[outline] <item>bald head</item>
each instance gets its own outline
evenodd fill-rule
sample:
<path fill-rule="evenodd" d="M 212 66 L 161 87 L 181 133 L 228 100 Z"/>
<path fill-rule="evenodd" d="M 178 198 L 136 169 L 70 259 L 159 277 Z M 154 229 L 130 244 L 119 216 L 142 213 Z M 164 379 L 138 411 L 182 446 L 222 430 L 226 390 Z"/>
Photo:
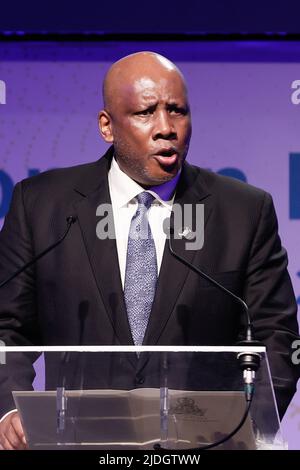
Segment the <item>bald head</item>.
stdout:
<path fill-rule="evenodd" d="M 181 81 L 183 88 L 186 94 L 186 87 L 184 77 L 176 65 L 162 55 L 152 52 L 145 51 L 132 54 L 125 57 L 116 62 L 111 66 L 106 75 L 103 82 L 103 101 L 105 109 L 111 112 L 120 106 L 120 99 L 127 94 L 130 88 L 138 81 L 143 81 L 151 79 L 155 81 L 160 80 L 164 78 L 168 80 L 176 79 Z"/>
<path fill-rule="evenodd" d="M 114 155 L 122 171 L 134 180 L 145 187 L 160 184 L 173 178 L 178 172 L 187 154 L 191 132 L 191 120 L 186 87 L 182 74 L 174 64 L 164 57 L 152 52 L 140 52 L 126 57 L 113 64 L 106 75 L 103 86 L 103 94 L 104 108 L 99 114 L 99 126 L 101 134 L 106 142 L 114 145 Z"/>

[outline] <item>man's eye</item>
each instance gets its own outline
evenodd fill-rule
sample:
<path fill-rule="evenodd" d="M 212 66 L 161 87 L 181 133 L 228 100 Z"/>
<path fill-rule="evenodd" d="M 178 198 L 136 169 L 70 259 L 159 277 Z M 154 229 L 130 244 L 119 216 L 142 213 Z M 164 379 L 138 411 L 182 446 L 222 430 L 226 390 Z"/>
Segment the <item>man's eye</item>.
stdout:
<path fill-rule="evenodd" d="M 168 111 L 172 114 L 177 114 L 186 115 L 187 113 L 186 109 L 184 108 L 179 108 L 175 107 L 177 108 L 172 108 Z"/>
<path fill-rule="evenodd" d="M 136 115 L 145 116 L 150 115 L 154 112 L 150 109 L 146 109 L 146 110 L 139 111 L 135 113 Z"/>

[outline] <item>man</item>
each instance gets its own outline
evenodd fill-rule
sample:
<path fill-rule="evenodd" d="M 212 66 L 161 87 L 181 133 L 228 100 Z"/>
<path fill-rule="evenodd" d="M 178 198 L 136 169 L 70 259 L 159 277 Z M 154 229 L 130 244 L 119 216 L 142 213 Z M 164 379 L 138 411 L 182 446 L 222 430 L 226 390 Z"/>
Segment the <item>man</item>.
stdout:
<path fill-rule="evenodd" d="M 106 75 L 103 88 L 104 107 L 99 116 L 100 131 L 105 141 L 113 145 L 99 161 L 73 168 L 50 171 L 17 184 L 0 238 L 1 279 L 5 278 L 64 233 L 66 216 L 73 215 L 75 222 L 65 240 L 40 261 L 2 289 L 0 312 L 1 339 L 8 345 L 45 344 L 50 345 L 91 344 L 223 345 L 236 343 L 244 332 L 245 314 L 230 298 L 207 283 L 172 256 L 166 245 L 162 222 L 170 217 L 172 205 L 205 204 L 205 240 L 203 248 L 198 250 L 185 250 L 186 240 L 176 240 L 176 251 L 237 295 L 243 297 L 248 305 L 256 339 L 267 345 L 275 389 L 281 416 L 285 410 L 295 390 L 296 374 L 290 359 L 290 345 L 297 336 L 296 305 L 287 269 L 287 258 L 277 233 L 277 220 L 270 195 L 249 185 L 192 166 L 185 162 L 191 135 L 191 118 L 186 86 L 182 74 L 168 59 L 150 52 L 141 52 L 124 58 L 114 64 Z M 33 376 L 31 363 L 36 357 L 25 356 L 21 359 L 13 358 L 6 368 L 6 376 L 0 378 L 2 399 L 0 433 L 0 442 L 5 449 L 26 447 L 20 421 L 10 393 L 14 389 L 30 389 Z M 137 358 L 133 365 L 125 361 L 111 377 L 105 368 L 99 374 L 103 380 L 102 386 L 133 388 L 143 380 L 147 385 L 147 367 Z M 103 204 L 112 204 L 115 238 L 102 238 L 96 229 Z M 143 226 L 149 236 L 140 242 L 134 235 Z M 58 365 L 49 364 L 48 373 L 54 375 Z M 48 382 L 49 387 L 56 383 L 57 377 Z"/>

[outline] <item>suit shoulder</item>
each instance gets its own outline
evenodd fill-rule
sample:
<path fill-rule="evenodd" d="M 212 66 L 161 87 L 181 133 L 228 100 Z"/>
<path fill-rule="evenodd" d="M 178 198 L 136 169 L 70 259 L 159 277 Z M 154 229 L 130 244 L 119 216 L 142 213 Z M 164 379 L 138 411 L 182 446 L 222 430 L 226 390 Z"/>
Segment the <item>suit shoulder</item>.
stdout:
<path fill-rule="evenodd" d="M 225 198 L 238 202 L 239 200 L 243 201 L 245 199 L 249 201 L 263 201 L 266 197 L 271 198 L 269 193 L 262 189 L 232 177 L 221 175 L 209 170 L 207 170 L 191 165 L 192 170 L 197 177 L 197 184 L 201 185 L 205 185 L 208 191 Z"/>
<path fill-rule="evenodd" d="M 87 177 L 97 169 L 99 165 L 99 161 L 87 163 L 69 167 L 53 169 L 46 171 L 32 177 L 24 179 L 21 183 L 25 192 L 29 191 L 52 190 L 63 188 L 68 188 L 76 186 L 76 183 Z"/>

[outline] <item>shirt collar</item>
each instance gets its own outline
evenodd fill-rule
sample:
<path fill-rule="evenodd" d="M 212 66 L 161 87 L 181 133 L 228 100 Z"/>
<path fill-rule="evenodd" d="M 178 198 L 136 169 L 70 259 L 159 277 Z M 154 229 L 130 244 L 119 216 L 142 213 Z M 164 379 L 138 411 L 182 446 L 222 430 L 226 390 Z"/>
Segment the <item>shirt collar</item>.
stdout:
<path fill-rule="evenodd" d="M 109 182 L 110 188 L 113 192 L 114 201 L 118 208 L 125 206 L 134 199 L 137 195 L 145 190 L 144 188 L 122 171 L 114 157 L 113 157 L 108 177 L 109 177 Z M 159 202 L 171 210 L 174 198 L 175 189 L 180 176 L 180 170 L 173 179 L 160 185 L 150 187 L 147 191 L 151 193 Z"/>

